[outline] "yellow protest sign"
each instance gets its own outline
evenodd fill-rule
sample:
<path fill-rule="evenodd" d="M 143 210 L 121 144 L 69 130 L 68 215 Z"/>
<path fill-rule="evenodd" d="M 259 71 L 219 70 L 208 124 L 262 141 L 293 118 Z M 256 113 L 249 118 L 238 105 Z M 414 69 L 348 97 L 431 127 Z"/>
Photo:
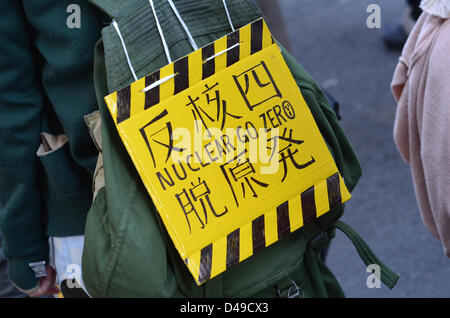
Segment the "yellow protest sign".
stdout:
<path fill-rule="evenodd" d="M 350 199 L 350 195 L 308 107 L 264 21 L 260 19 L 216 41 L 105 97 L 109 109 L 122 139 L 177 249 L 197 283 L 201 284 L 329 211 L 335 206 Z"/>

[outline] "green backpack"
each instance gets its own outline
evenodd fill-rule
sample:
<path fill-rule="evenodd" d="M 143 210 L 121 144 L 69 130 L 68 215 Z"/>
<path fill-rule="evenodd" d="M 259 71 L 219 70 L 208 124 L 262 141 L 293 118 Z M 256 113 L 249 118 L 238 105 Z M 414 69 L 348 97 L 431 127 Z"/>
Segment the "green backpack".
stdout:
<path fill-rule="evenodd" d="M 320 253 L 332 240 L 336 228 L 343 230 L 353 242 L 366 265 L 379 264 L 381 271 L 381 280 L 392 289 L 399 277 L 379 261 L 356 233 L 339 219 L 344 212 L 344 204 L 338 205 L 334 209 L 216 277 L 198 287 L 171 241 L 150 197 L 141 180 L 119 136 L 104 100 L 106 95 L 130 84 L 133 80 L 128 63 L 132 63 L 139 78 L 151 73 L 168 63 L 148 1 L 90 0 L 119 24 L 122 38 L 128 50 L 128 57 L 124 52 L 120 37 L 111 24 L 102 30 L 102 38 L 95 48 L 95 86 L 100 112 L 87 117 L 87 121 L 100 152 L 95 181 L 95 197 L 87 218 L 83 256 L 83 280 L 91 296 L 98 297 L 345 297 L 337 280 L 321 259 Z M 361 176 L 361 167 L 355 154 L 324 94 L 313 79 L 293 57 L 282 48 L 282 54 L 325 140 L 349 191 L 353 190 Z M 179 11 L 199 46 L 203 46 L 231 32 L 230 25 L 221 0 L 184 0 L 175 2 Z M 166 0 L 154 1 L 171 55 L 175 59 L 189 54 L 192 50 L 186 35 Z M 261 17 L 261 12 L 252 0 L 227 0 L 229 14 L 235 26 L 239 28 Z"/>

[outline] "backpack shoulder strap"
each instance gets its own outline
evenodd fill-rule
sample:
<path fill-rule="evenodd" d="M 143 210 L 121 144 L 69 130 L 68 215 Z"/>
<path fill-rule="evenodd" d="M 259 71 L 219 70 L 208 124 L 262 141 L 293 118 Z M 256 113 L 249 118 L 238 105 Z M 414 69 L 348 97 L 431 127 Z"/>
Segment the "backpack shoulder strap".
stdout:
<path fill-rule="evenodd" d="M 327 231 L 324 231 L 320 226 L 318 222 L 311 222 L 303 226 L 303 232 L 311 247 L 319 254 L 330 242 L 335 235 L 335 227 L 341 231 L 349 238 L 356 249 L 360 257 L 368 268 L 371 265 L 379 266 L 379 275 L 378 279 L 391 289 L 395 286 L 400 276 L 392 270 L 379 259 L 371 249 L 369 246 L 353 228 L 347 224 L 339 220 L 336 220 L 333 227 Z"/>
<path fill-rule="evenodd" d="M 399 275 L 391 270 L 389 267 L 380 261 L 367 244 L 358 234 L 354 229 L 347 224 L 341 221 L 336 221 L 335 226 L 345 234 L 352 242 L 361 258 L 366 266 L 373 265 L 379 266 L 380 270 L 380 277 L 378 277 L 385 285 L 391 289 L 395 286 L 399 278 Z"/>

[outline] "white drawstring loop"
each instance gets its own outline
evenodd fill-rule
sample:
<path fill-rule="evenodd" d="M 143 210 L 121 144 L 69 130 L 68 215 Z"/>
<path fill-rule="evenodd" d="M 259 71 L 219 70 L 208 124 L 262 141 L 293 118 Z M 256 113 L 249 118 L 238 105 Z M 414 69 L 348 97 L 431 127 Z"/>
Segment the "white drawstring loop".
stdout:
<path fill-rule="evenodd" d="M 151 84 L 143 89 L 142 88 L 142 92 L 146 92 L 156 87 L 173 78 L 178 74 L 176 73 L 174 73 L 159 80 Z"/>
<path fill-rule="evenodd" d="M 122 47 L 126 57 L 127 62 L 132 74 L 135 81 L 139 80 L 138 79 L 135 72 L 133 67 L 132 66 L 127 49 L 122 36 L 118 25 L 116 21 L 114 20 L 113 19 L 112 23 L 120 39 Z"/>
<path fill-rule="evenodd" d="M 216 54 L 205 59 L 203 63 L 205 63 L 216 58 L 217 57 L 231 50 L 240 45 L 239 41 L 238 43 L 235 44 L 226 49 L 221 51 Z"/>
<path fill-rule="evenodd" d="M 160 35 L 161 40 L 163 45 L 166 56 L 169 64 L 173 62 L 172 61 L 167 44 L 159 22 L 153 2 L 153 0 L 149 0 L 149 3 L 152 9 L 153 14 L 155 19 L 158 31 Z"/>
<path fill-rule="evenodd" d="M 194 51 L 198 50 L 198 47 L 193 38 L 191 34 L 184 21 L 180 15 L 174 4 L 172 0 L 167 0 L 176 16 L 186 33 L 188 37 L 188 39 Z"/>
<path fill-rule="evenodd" d="M 163 46 L 169 65 L 172 61 L 166 40 L 159 21 L 154 5 L 153 0 L 148 0 L 151 7 L 157 27 Z M 192 47 L 195 51 L 199 49 L 193 37 L 184 21 L 178 11 L 172 0 L 167 0 L 172 10 L 176 16 L 186 33 L 189 41 Z M 139 80 L 138 79 L 133 67 L 124 41 L 117 22 L 113 18 L 112 24 L 118 35 L 130 70 L 135 81 Z M 172 74 L 156 82 L 145 88 L 143 91 L 147 91 L 151 89 L 176 76 L 176 74 Z M 224 6 L 228 21 L 233 32 L 235 31 L 235 29 L 230 16 L 226 0 L 222 0 Z M 235 45 L 212 56 L 205 60 L 204 62 L 206 62 L 220 55 L 221 55 L 239 45 L 237 42 Z"/>
<path fill-rule="evenodd" d="M 230 16 L 228 8 L 226 1 L 227 0 L 222 0 L 226 13 L 230 26 L 233 32 L 235 31 L 235 29 Z"/>

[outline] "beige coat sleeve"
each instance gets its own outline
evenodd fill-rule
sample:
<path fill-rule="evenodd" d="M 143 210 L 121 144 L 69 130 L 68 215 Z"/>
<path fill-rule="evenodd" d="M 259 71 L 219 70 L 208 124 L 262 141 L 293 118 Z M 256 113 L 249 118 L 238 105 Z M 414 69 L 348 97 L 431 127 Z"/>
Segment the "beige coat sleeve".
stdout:
<path fill-rule="evenodd" d="M 421 127 L 421 155 L 427 191 L 432 213 L 434 218 L 438 233 L 445 250 L 446 255 L 450 258 L 450 54 L 450 20 L 447 20 L 442 24 L 440 32 L 430 55 L 428 71 L 424 95 L 423 115 L 423 119 Z"/>

